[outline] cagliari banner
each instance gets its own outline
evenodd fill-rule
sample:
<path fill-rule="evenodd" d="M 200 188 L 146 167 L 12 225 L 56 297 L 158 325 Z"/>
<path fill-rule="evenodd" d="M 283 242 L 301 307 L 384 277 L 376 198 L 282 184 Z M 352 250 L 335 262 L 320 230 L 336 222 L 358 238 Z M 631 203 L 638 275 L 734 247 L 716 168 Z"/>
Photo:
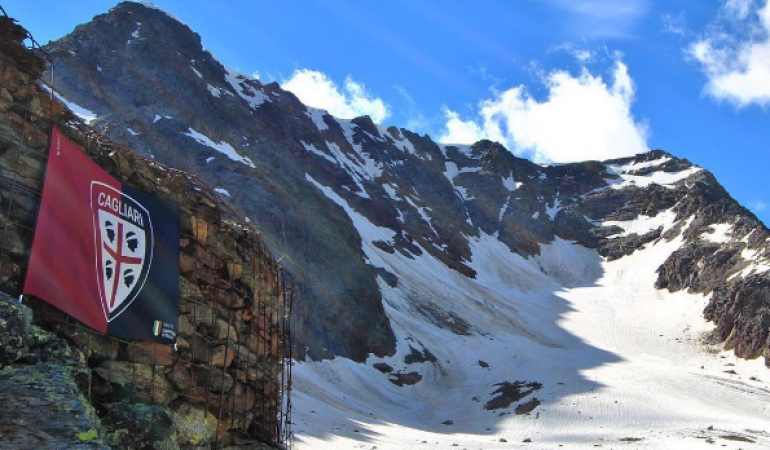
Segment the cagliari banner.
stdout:
<path fill-rule="evenodd" d="M 178 323 L 179 273 L 179 205 L 138 191 L 122 184 L 87 157 L 85 153 L 54 127 L 52 134 L 47 170 L 32 251 L 23 293 L 40 298 L 100 332 L 124 338 L 169 343 L 175 342 Z"/>

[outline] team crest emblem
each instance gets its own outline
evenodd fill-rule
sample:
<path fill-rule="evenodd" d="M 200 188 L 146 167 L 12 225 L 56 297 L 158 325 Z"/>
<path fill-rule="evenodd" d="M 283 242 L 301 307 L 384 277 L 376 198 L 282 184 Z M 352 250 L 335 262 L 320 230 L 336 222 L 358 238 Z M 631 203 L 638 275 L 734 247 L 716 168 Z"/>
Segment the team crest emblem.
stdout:
<path fill-rule="evenodd" d="M 112 321 L 128 308 L 142 290 L 152 262 L 153 242 L 153 231 L 149 213 L 138 201 L 108 185 L 94 181 L 91 185 L 91 209 L 94 223 L 96 267 L 99 290 L 103 311 L 108 322 Z"/>

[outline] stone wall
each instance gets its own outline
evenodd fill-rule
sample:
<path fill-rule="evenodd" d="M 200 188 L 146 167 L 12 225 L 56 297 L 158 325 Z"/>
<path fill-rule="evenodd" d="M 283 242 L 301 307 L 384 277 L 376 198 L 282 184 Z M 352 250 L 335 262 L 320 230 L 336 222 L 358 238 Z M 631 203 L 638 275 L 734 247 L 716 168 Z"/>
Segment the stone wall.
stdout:
<path fill-rule="evenodd" d="M 7 18 L 0 16 L 0 234 L 0 290 L 16 297 L 20 292 L 32 242 L 44 176 L 51 126 L 56 125 L 99 165 L 122 182 L 140 190 L 179 203 L 181 227 L 180 246 L 180 315 L 177 347 L 116 339 L 96 333 L 38 299 L 24 298 L 41 329 L 52 331 L 82 357 L 89 370 L 82 390 L 104 426 L 94 436 L 114 448 L 171 448 L 131 438 L 144 421 L 156 418 L 175 431 L 173 448 L 217 448 L 249 438 L 277 442 L 284 437 L 287 412 L 282 410 L 282 396 L 288 383 L 288 324 L 290 293 L 286 274 L 270 254 L 258 234 L 224 206 L 219 196 L 189 175 L 148 160 L 94 132 L 75 118 L 38 80 L 44 66 L 42 59 L 23 45 L 27 32 Z M 9 366 L 24 358 L 20 357 L 0 363 Z"/>

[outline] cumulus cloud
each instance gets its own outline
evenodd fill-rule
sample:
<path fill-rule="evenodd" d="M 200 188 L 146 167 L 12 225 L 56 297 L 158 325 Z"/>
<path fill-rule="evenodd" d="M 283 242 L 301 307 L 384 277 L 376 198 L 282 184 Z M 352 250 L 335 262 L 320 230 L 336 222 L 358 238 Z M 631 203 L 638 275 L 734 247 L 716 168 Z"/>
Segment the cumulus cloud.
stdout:
<path fill-rule="evenodd" d="M 770 105 L 770 0 L 728 0 L 723 4 L 720 18 L 703 38 L 695 42 L 689 47 L 688 52 L 699 63 L 708 80 L 704 91 L 715 99 L 730 101 L 740 108 L 754 104 L 765 106 Z"/>
<path fill-rule="evenodd" d="M 364 115 L 369 115 L 375 123 L 381 123 L 390 116 L 390 108 L 381 98 L 371 95 L 366 89 L 364 85 L 355 81 L 349 76 L 345 80 L 341 88 L 332 79 L 322 72 L 304 69 L 296 70 L 290 78 L 282 83 L 282 88 L 293 93 L 304 103 L 309 106 L 326 110 L 333 116 L 344 119 L 349 119 Z"/>
<path fill-rule="evenodd" d="M 477 119 L 463 120 L 457 113 L 445 107 L 446 125 L 438 140 L 447 143 L 472 143 L 483 138 L 499 142 L 516 154 L 531 157 L 537 161 L 561 163 L 588 160 L 602 160 L 632 155 L 648 151 L 647 142 L 647 126 L 635 120 L 631 112 L 635 89 L 626 65 L 616 60 L 611 83 L 583 68 L 579 75 L 575 76 L 563 71 L 554 71 L 546 75 L 544 81 L 549 93 L 545 101 L 539 101 L 530 95 L 525 86 L 521 85 L 496 94 L 494 98 L 481 102 Z"/>

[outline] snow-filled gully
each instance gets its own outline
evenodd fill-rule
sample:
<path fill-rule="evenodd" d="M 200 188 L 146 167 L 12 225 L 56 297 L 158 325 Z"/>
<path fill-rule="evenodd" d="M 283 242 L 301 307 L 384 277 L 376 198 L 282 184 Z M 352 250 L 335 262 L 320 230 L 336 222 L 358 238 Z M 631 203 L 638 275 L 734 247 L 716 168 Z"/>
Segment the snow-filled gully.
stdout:
<path fill-rule="evenodd" d="M 700 315 L 709 298 L 685 293 L 671 293 L 654 289 L 657 268 L 681 244 L 681 240 L 662 241 L 610 263 L 593 251 L 560 239 L 543 247 L 540 256 L 526 259 L 512 252 L 492 236 L 484 235 L 472 240 L 472 267 L 480 274 L 473 280 L 452 271 L 426 252 L 411 259 L 399 253 L 389 254 L 371 245 L 376 240 L 391 241 L 393 232 L 370 223 L 331 191 L 316 182 L 316 186 L 344 207 L 361 234 L 368 261 L 397 275 L 400 281 L 395 289 L 380 281 L 387 313 L 399 342 L 395 357 L 371 358 L 363 365 L 340 357 L 331 361 L 297 363 L 294 368 L 293 421 L 298 449 L 433 449 L 584 448 L 693 449 L 710 448 L 751 449 L 770 448 L 770 376 L 762 361 L 740 361 L 730 353 L 704 343 L 703 338 L 712 327 Z M 491 411 L 484 408 L 500 382 L 539 382 L 543 388 L 505 408 Z M 387 363 L 395 373 L 417 372 L 422 378 L 417 384 L 398 386 L 387 380 L 393 377 L 372 367 L 376 363 Z M 428 350 L 437 360 L 406 364 L 403 359 L 413 350 Z M 527 414 L 515 414 L 515 407 L 536 398 L 542 403 Z M 449 330 L 459 322 L 470 334 L 461 336 Z"/>

